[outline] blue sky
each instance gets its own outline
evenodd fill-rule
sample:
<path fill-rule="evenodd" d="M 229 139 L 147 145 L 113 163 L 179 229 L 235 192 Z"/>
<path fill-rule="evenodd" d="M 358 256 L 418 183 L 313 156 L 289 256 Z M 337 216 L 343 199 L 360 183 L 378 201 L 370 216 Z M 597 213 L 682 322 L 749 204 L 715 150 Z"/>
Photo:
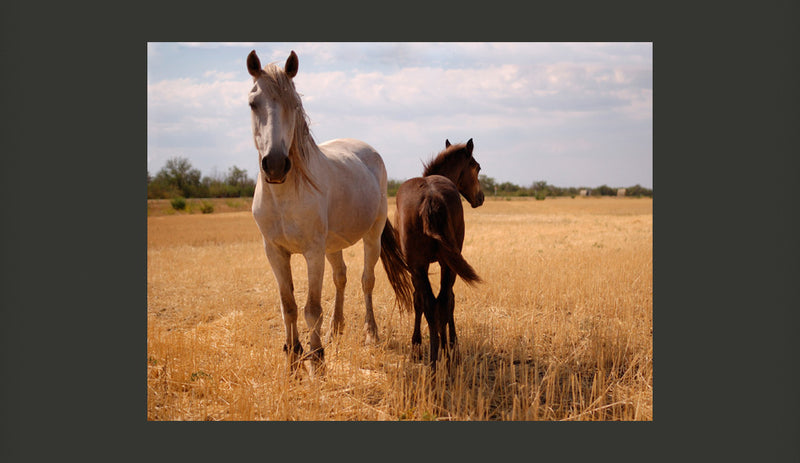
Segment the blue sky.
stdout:
<path fill-rule="evenodd" d="M 233 165 L 247 170 L 251 178 L 257 175 L 257 154 L 252 139 L 247 94 L 253 83 L 246 69 L 246 55 L 255 48 L 263 64 L 275 62 L 282 66 L 291 49 L 298 53 L 300 65 L 294 84 L 301 95 L 317 144 L 333 138 L 350 137 L 365 140 L 383 156 L 389 178 L 401 180 L 421 175 L 422 162 L 444 148 L 445 138 L 454 143 L 474 139 L 476 156 L 487 176 L 525 186 L 541 180 L 557 186 L 653 186 L 653 66 L 652 43 L 291 43 L 148 43 L 147 74 L 147 169 L 154 176 L 170 157 L 185 157 L 205 175 L 223 174 Z"/>

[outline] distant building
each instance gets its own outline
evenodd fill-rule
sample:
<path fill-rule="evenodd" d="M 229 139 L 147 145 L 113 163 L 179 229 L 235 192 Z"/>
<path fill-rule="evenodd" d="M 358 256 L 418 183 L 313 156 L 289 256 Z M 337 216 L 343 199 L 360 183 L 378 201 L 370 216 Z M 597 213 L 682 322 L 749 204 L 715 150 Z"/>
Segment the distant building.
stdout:
<path fill-rule="evenodd" d="M 617 190 L 617 195 L 618 197 L 622 197 L 626 196 L 626 188 L 621 188 Z"/>
<path fill-rule="evenodd" d="M 583 189 L 582 188 L 579 192 L 579 195 L 582 197 L 590 196 L 591 194 L 591 190 Z"/>

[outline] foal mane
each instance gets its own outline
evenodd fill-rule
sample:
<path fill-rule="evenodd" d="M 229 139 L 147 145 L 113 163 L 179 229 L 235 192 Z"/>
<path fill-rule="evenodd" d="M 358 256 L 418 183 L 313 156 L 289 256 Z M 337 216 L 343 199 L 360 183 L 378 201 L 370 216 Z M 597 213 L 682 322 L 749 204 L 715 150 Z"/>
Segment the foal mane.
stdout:
<path fill-rule="evenodd" d="M 466 144 L 461 143 L 451 145 L 439 153 L 427 162 L 423 162 L 423 177 L 442 174 L 446 172 L 448 167 L 453 163 L 458 161 L 455 158 L 459 152 L 465 148 Z"/>
<path fill-rule="evenodd" d="M 267 92 L 280 103 L 284 111 L 291 111 L 294 115 L 295 121 L 294 125 L 293 142 L 289 149 L 289 156 L 301 179 L 313 188 L 319 191 L 319 188 L 313 179 L 307 167 L 307 162 L 312 153 L 310 146 L 316 145 L 309 129 L 309 119 L 303 107 L 301 99 L 295 88 L 293 81 L 287 76 L 283 69 L 271 62 L 262 69 L 261 75 L 268 84 L 266 88 Z"/>

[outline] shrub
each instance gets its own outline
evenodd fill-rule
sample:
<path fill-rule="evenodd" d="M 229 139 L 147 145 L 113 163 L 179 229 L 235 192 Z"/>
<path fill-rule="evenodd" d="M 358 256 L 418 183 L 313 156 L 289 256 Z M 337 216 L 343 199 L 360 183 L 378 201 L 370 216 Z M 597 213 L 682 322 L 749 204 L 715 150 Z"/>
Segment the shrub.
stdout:
<path fill-rule="evenodd" d="M 173 209 L 178 210 L 185 210 L 186 206 L 186 199 L 180 196 L 179 196 L 172 199 L 171 202 Z"/>
<path fill-rule="evenodd" d="M 206 201 L 202 201 L 201 210 L 202 213 L 205 214 L 213 213 L 214 209 L 214 207 L 212 203 Z"/>
<path fill-rule="evenodd" d="M 594 195 L 595 194 L 603 196 L 616 196 L 617 194 L 617 189 L 613 188 L 610 187 L 604 184 L 594 189 L 593 194 Z"/>

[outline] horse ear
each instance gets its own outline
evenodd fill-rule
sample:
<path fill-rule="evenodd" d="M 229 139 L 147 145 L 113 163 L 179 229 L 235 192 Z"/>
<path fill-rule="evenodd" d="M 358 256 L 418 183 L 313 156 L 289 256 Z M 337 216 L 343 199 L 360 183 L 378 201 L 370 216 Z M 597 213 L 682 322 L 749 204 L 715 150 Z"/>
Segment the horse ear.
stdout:
<path fill-rule="evenodd" d="M 445 144 L 446 148 L 448 148 L 451 146 L 451 142 L 450 144 L 449 139 L 446 139 Z"/>
<path fill-rule="evenodd" d="M 296 53 L 292 50 L 289 57 L 287 59 L 285 66 L 285 71 L 287 75 L 291 78 L 295 77 L 298 71 L 299 65 L 299 61 Z"/>
<path fill-rule="evenodd" d="M 248 55 L 246 60 L 247 64 L 248 72 L 254 77 L 259 77 L 262 70 L 259 58 L 258 58 L 254 49 Z"/>
<path fill-rule="evenodd" d="M 467 152 L 468 152 L 470 156 L 472 155 L 474 146 L 472 138 L 470 138 L 466 145 Z"/>

